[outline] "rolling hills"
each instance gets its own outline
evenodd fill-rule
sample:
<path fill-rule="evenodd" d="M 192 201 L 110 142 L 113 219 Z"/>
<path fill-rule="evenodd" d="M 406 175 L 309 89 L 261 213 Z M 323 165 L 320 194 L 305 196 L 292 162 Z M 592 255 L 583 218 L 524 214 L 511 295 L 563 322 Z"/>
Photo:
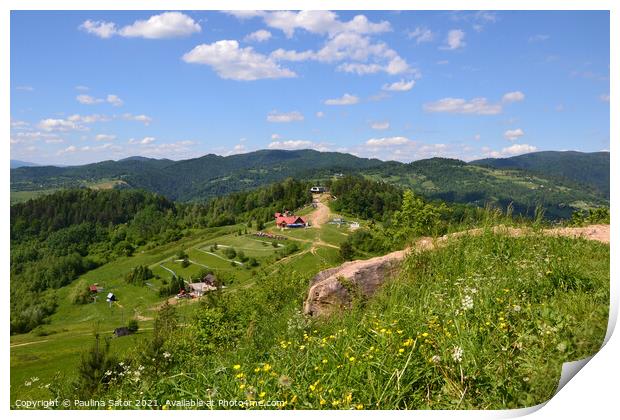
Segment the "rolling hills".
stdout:
<path fill-rule="evenodd" d="M 491 203 L 504 207 L 511 203 L 516 212 L 532 215 L 537 205 L 545 207 L 547 216 L 551 218 L 566 218 L 576 209 L 607 205 L 609 200 L 609 153 L 547 152 L 534 153 L 505 159 L 489 159 L 468 163 L 455 159 L 435 158 L 406 163 L 356 157 L 350 154 L 309 150 L 260 150 L 254 152 L 223 157 L 211 153 L 198 158 L 178 161 L 133 157 L 117 161 L 105 161 L 81 166 L 63 167 L 46 166 L 11 169 L 11 195 L 40 191 L 71 187 L 89 187 L 101 185 L 117 188 L 130 188 L 143 189 L 161 194 L 173 200 L 188 202 L 201 201 L 232 192 L 252 189 L 290 177 L 305 179 L 327 180 L 337 173 L 356 174 L 372 179 L 381 180 L 411 189 L 430 198 L 482 206 Z"/>

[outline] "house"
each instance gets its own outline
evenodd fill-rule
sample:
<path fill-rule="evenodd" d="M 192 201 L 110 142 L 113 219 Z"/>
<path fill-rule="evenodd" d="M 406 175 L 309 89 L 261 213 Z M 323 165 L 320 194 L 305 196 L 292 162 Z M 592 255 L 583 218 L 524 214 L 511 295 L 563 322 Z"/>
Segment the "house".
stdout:
<path fill-rule="evenodd" d="M 324 193 L 326 191 L 325 187 L 319 186 L 314 186 L 309 190 L 313 193 Z"/>
<path fill-rule="evenodd" d="M 113 294 L 115 293 L 109 292 L 107 296 L 106 301 L 111 302 L 117 301 L 117 297 Z"/>
<path fill-rule="evenodd" d="M 97 284 L 99 283 L 95 283 L 89 286 L 89 291 L 92 293 L 98 293 L 103 291 L 105 289 Z"/>
<path fill-rule="evenodd" d="M 207 292 L 217 290 L 217 278 L 212 274 L 208 274 L 204 276 L 201 282 L 191 283 L 188 284 L 189 291 L 189 295 L 193 297 L 198 297 L 202 296 Z"/>
<path fill-rule="evenodd" d="M 287 228 L 306 227 L 307 223 L 306 219 L 300 216 L 292 215 L 287 212 L 286 216 L 280 213 L 274 214 L 276 226 L 283 228 Z"/>

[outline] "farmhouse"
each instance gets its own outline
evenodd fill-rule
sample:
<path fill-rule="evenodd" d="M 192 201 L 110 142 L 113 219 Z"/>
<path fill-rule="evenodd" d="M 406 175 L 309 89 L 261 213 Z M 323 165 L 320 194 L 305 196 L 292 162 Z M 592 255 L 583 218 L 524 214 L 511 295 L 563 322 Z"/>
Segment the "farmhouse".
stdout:
<path fill-rule="evenodd" d="M 217 284 L 216 286 L 217 278 L 211 274 L 207 274 L 202 280 L 201 282 L 193 283 L 189 283 L 188 285 L 190 293 L 189 292 L 190 296 L 195 297 L 199 297 L 203 296 L 207 292 L 217 290 Z"/>
<path fill-rule="evenodd" d="M 300 216 L 293 215 L 288 212 L 284 214 L 280 213 L 274 213 L 275 221 L 276 225 L 281 228 L 287 228 L 306 227 L 307 223 L 306 219 Z"/>

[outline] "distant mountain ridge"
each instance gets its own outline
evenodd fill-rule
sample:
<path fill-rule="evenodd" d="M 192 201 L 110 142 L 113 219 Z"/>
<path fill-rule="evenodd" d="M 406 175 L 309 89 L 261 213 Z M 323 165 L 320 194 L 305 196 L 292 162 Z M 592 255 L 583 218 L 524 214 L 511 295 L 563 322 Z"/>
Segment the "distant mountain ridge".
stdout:
<path fill-rule="evenodd" d="M 470 162 L 470 164 L 493 167 L 500 169 L 521 169 L 554 177 L 563 178 L 595 187 L 608 197 L 610 193 L 610 152 L 602 152 L 586 153 L 573 151 L 541 151 L 507 158 L 483 159 Z"/>
<path fill-rule="evenodd" d="M 35 163 L 18 160 L 11 159 L 10 162 L 10 168 L 12 169 L 22 167 L 31 167 L 42 166 L 40 165 Z"/>
<path fill-rule="evenodd" d="M 609 175 L 603 173 L 605 156 L 598 154 L 584 154 L 577 157 L 583 172 L 596 168 L 591 174 L 582 173 L 578 180 L 549 164 L 537 163 L 554 160 L 559 167 L 571 165 L 575 157 L 565 152 L 554 152 L 549 156 L 537 157 L 535 153 L 503 160 L 488 159 L 469 163 L 455 159 L 435 158 L 405 163 L 357 157 L 350 154 L 331 152 L 309 150 L 261 150 L 249 153 L 227 156 L 209 154 L 198 158 L 176 161 L 165 159 L 153 159 L 136 156 L 116 161 L 105 161 L 86 165 L 67 167 L 42 166 L 11 169 L 11 191 L 29 191 L 87 186 L 102 181 L 122 181 L 125 187 L 148 190 L 178 201 L 200 201 L 237 191 L 248 190 L 290 177 L 318 181 L 341 173 L 358 175 L 410 188 L 427 197 L 482 206 L 490 202 L 505 207 L 510 204 L 520 213 L 532 214 L 537 205 L 543 204 L 553 217 L 568 217 L 574 209 L 608 204 Z"/>

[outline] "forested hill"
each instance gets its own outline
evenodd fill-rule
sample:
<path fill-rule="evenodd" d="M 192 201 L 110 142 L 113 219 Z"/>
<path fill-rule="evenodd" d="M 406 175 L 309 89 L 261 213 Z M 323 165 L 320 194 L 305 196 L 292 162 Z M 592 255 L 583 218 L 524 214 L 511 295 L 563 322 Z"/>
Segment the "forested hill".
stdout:
<path fill-rule="evenodd" d="M 18 168 L 11 171 L 11 191 L 31 191 L 47 189 L 86 186 L 104 180 L 121 180 L 125 186 L 144 189 L 162 194 L 171 199 L 182 201 L 202 200 L 236 191 L 243 191 L 282 180 L 289 177 L 304 178 L 308 176 L 331 175 L 335 172 L 347 172 L 380 166 L 383 162 L 376 159 L 359 158 L 349 154 L 308 150 L 291 151 L 279 150 L 262 150 L 254 152 L 224 157 L 212 154 L 198 158 L 180 161 L 160 160 L 135 157 L 116 161 L 106 161 L 82 166 L 64 167 L 55 167 L 51 166 L 27 168 Z"/>
<path fill-rule="evenodd" d="M 41 167 L 19 168 L 11 170 L 11 191 L 41 191 L 72 187 L 87 187 L 106 182 L 116 187 L 143 189 L 163 195 L 172 200 L 187 202 L 203 201 L 234 192 L 246 191 L 291 177 L 307 180 L 327 180 L 337 174 L 358 175 L 411 189 L 430 198 L 482 206 L 491 203 L 505 207 L 511 204 L 517 212 L 531 214 L 538 205 L 544 206 L 550 218 L 568 218 L 575 209 L 609 205 L 609 154 L 580 154 L 556 152 L 526 155 L 504 160 L 487 160 L 468 163 L 454 159 L 435 158 L 406 163 L 360 158 L 349 154 L 306 150 L 289 151 L 281 150 L 261 150 L 255 152 L 224 157 L 211 154 L 198 158 L 179 161 L 133 157 L 117 161 L 106 161 L 87 165 L 70 167 Z"/>
<path fill-rule="evenodd" d="M 610 152 L 585 153 L 572 151 L 543 151 L 506 158 L 492 159 L 484 159 L 470 162 L 471 164 L 502 169 L 521 169 L 551 177 L 562 178 L 587 185 L 593 186 L 609 198 L 610 192 Z"/>

